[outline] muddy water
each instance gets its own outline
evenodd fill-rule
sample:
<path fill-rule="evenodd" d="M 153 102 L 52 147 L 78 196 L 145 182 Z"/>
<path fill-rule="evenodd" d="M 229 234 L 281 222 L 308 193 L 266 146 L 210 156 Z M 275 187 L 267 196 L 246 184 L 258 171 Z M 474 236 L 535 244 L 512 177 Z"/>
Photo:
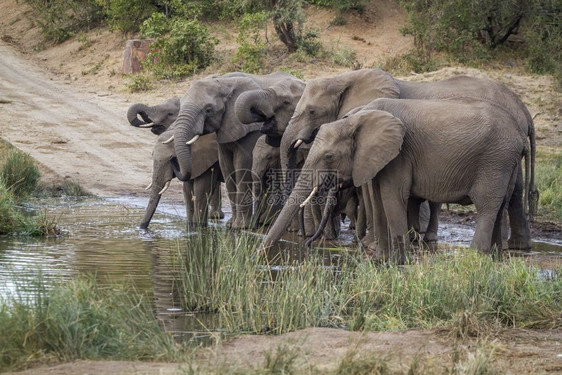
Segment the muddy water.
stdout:
<path fill-rule="evenodd" d="M 187 232 L 184 224 L 185 212 L 183 206 L 172 202 L 162 202 L 148 230 L 139 230 L 138 225 L 144 212 L 146 199 L 124 197 L 103 200 L 91 198 L 83 199 L 59 199 L 41 202 L 41 208 L 30 206 L 30 211 L 47 209 L 49 216 L 56 216 L 59 227 L 65 232 L 61 237 L 44 239 L 0 237 L 0 296 L 26 292 L 40 276 L 47 282 L 80 274 L 93 274 L 100 283 L 125 283 L 153 298 L 156 314 L 166 325 L 168 329 L 179 336 L 200 339 L 209 336 L 208 327 L 216 327 L 211 316 L 204 316 L 182 311 L 174 294 L 174 279 L 169 255 L 182 244 L 186 236 L 197 236 L 196 232 Z M 562 257 L 562 241 L 543 240 L 530 252 L 512 253 L 517 256 L 530 257 L 548 273 L 553 262 L 559 264 Z M 468 227 L 444 222 L 440 227 L 440 242 L 454 243 L 464 245 L 469 244 L 473 231 Z M 284 240 L 279 251 L 290 253 L 292 259 L 305 258 L 305 253 L 297 246 L 292 246 L 290 241 Z M 354 237 L 348 230 L 344 230 L 344 240 L 338 243 L 350 245 Z M 337 254 L 325 252 L 326 264 Z M 297 236 L 291 236 L 289 240 L 302 242 Z M 229 218 L 227 211 L 227 217 L 219 225 Z"/>

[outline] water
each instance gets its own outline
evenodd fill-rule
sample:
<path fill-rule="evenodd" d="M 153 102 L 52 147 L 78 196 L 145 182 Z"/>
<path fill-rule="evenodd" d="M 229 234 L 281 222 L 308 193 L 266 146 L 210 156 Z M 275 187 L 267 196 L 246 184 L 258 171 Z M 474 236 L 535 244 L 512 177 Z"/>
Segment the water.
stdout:
<path fill-rule="evenodd" d="M 220 328 L 209 331 L 207 327 L 217 327 L 212 314 L 204 315 L 181 310 L 174 286 L 175 278 L 170 254 L 185 242 L 186 236 L 198 236 L 197 232 L 189 232 L 184 226 L 185 214 L 184 206 L 164 201 L 160 204 L 148 230 L 137 229 L 148 200 L 141 198 L 122 197 L 102 200 L 94 198 L 80 199 L 55 199 L 41 202 L 41 208 L 31 206 L 31 210 L 47 209 L 49 216 L 55 216 L 64 235 L 54 238 L 26 238 L 0 237 L 0 296 L 18 293 L 31 288 L 40 275 L 47 282 L 82 274 L 94 275 L 99 283 L 125 283 L 153 298 L 157 317 L 177 336 L 204 339 L 221 332 Z M 532 257 L 547 276 L 554 263 L 560 264 L 562 257 L 562 242 L 540 240 L 531 252 L 512 253 L 517 256 Z M 281 254 L 300 261 L 316 250 L 301 250 L 303 241 L 295 235 L 290 235 L 268 256 L 272 257 Z M 469 244 L 473 231 L 469 228 L 444 223 L 440 228 L 440 242 L 454 243 L 464 245 Z M 339 251 L 320 251 L 324 258 L 325 267 L 330 267 L 339 256 Z M 353 239 L 353 234 L 345 228 L 343 241 L 337 241 L 334 245 L 349 245 Z M 226 211 L 227 217 L 216 225 L 222 225 L 230 217 Z M 272 265 L 271 272 L 277 272 L 276 266 Z M 294 242 L 299 242 L 301 246 L 294 246 Z"/>

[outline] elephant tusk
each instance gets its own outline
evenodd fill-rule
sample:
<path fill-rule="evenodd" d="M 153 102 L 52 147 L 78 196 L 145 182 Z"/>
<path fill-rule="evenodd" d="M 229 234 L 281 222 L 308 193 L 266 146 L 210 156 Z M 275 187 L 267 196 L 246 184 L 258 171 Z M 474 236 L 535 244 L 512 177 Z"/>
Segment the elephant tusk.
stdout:
<path fill-rule="evenodd" d="M 173 134 L 170 138 L 165 141 L 162 142 L 162 144 L 166 144 L 170 143 L 174 140 L 174 136 Z"/>
<path fill-rule="evenodd" d="M 159 195 L 161 195 L 169 188 L 171 181 L 169 181 L 171 180 L 167 181 L 162 189 L 159 193 Z"/>
<path fill-rule="evenodd" d="M 318 189 L 318 186 L 315 186 L 311 193 L 307 198 L 300 206 L 302 208 L 303 208 L 312 200 L 313 196 L 317 193 Z"/>
<path fill-rule="evenodd" d="M 197 135 L 195 136 L 190 140 L 187 142 L 186 141 L 186 145 L 192 145 L 200 136 L 201 135 Z"/>
<path fill-rule="evenodd" d="M 152 183 L 150 183 L 145 189 L 145 190 L 149 190 L 152 186 Z"/>
<path fill-rule="evenodd" d="M 296 143 L 295 143 L 293 147 L 296 149 L 297 148 L 303 143 L 303 140 L 302 139 L 298 139 Z"/>
<path fill-rule="evenodd" d="M 140 128 L 147 128 L 155 126 L 156 125 L 152 122 L 153 123 L 150 123 L 139 125 Z"/>

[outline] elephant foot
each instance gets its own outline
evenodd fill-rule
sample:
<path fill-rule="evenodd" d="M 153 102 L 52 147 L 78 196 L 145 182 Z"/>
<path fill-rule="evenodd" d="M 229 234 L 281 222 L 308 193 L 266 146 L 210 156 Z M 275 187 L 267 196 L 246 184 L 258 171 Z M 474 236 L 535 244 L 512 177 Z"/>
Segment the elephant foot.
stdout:
<path fill-rule="evenodd" d="M 221 210 L 217 210 L 219 211 L 211 211 L 209 214 L 209 218 L 212 220 L 216 221 L 224 218 L 225 216 L 224 212 Z"/>
<path fill-rule="evenodd" d="M 519 238 L 510 238 L 508 241 L 508 248 L 511 250 L 530 250 L 532 247 L 532 243 L 530 240 L 526 240 Z"/>
<path fill-rule="evenodd" d="M 434 253 L 436 252 L 438 247 L 438 243 L 437 240 L 432 240 L 424 239 L 423 244 L 424 242 L 425 247 L 427 247 L 428 251 L 432 253 Z"/>
<path fill-rule="evenodd" d="M 231 226 L 232 229 L 236 229 L 240 230 L 245 229 L 250 229 L 252 220 L 249 218 L 241 216 L 237 216 L 237 217 L 234 221 Z"/>

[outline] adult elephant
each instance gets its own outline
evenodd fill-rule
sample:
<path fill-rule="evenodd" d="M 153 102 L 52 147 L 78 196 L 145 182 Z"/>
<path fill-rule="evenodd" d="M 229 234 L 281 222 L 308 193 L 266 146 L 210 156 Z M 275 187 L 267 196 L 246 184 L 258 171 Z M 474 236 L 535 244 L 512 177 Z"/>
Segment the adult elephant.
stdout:
<path fill-rule="evenodd" d="M 183 181 L 189 178 L 192 173 L 190 146 L 194 144 L 201 135 L 216 132 L 217 140 L 219 144 L 219 161 L 225 180 L 233 213 L 231 227 L 240 229 L 250 227 L 252 214 L 252 178 L 251 174 L 252 160 L 252 151 L 256 142 L 260 135 L 261 122 L 247 125 L 240 122 L 234 112 L 234 103 L 242 92 L 268 87 L 276 83 L 296 79 L 292 75 L 284 73 L 274 73 L 263 76 L 236 73 L 236 76 L 212 76 L 194 82 L 182 98 L 180 111 L 174 126 L 174 146 L 177 158 L 172 160 L 174 165 L 176 176 Z"/>
<path fill-rule="evenodd" d="M 218 161 L 218 145 L 215 134 L 209 134 L 202 137 L 192 148 L 192 154 L 196 156 L 197 161 L 192 163 L 192 171 L 191 178 L 183 182 L 183 194 L 186 207 L 187 223 L 191 226 L 207 226 L 209 209 L 213 218 L 219 218 L 225 215 L 221 213 L 219 189 L 222 176 Z M 169 140 L 173 134 L 173 130 L 168 130 L 159 136 L 152 154 L 153 164 L 152 183 L 146 188 L 150 190 L 149 200 L 145 214 L 140 225 L 140 229 L 146 229 L 149 225 L 162 195 L 168 188 L 171 181 L 175 176 L 172 164 L 170 159 L 176 155 L 173 145 Z"/>
<path fill-rule="evenodd" d="M 372 183 L 375 198 L 371 206 L 375 222 L 376 241 L 374 245 L 376 259 L 404 264 L 409 243 L 407 219 L 407 206 L 410 196 L 431 201 L 467 204 L 474 203 L 477 210 L 477 226 L 471 247 L 489 253 L 493 245 L 501 247 L 501 225 L 503 209 L 512 193 L 522 155 L 528 152 L 525 135 L 513 125 L 514 118 L 500 107 L 487 101 L 475 101 L 378 99 L 362 110 L 346 118 L 323 125 L 320 129 L 303 168 L 337 172 L 338 183 L 326 184 L 334 178 L 313 179 L 311 184 L 300 178 L 287 203 L 265 239 L 265 245 L 269 246 L 277 240 L 309 193 L 319 190 L 329 190 L 330 197 L 335 194 L 339 186 L 351 183 L 356 186 Z"/>
<path fill-rule="evenodd" d="M 171 124 L 176 120 L 180 107 L 180 97 L 175 97 L 153 106 L 149 106 L 143 103 L 137 103 L 130 106 L 127 112 L 127 119 L 132 126 L 143 128 L 150 128 L 154 134 L 159 135 L 166 131 Z"/>
<path fill-rule="evenodd" d="M 313 141 L 318 128 L 323 124 L 342 118 L 351 110 L 364 105 L 378 98 L 423 99 L 465 99 L 475 98 L 497 104 L 509 112 L 515 119 L 511 126 L 527 136 L 530 146 L 530 187 L 524 200 L 535 198 L 536 192 L 534 181 L 535 137 L 533 121 L 526 107 L 517 96 L 507 87 L 491 80 L 464 76 L 459 76 L 436 82 L 411 82 L 394 79 L 391 75 L 380 69 L 363 69 L 328 78 L 319 78 L 308 81 L 293 117 L 284 133 L 281 143 L 281 158 L 282 168 L 286 168 L 290 171 L 295 169 L 293 159 L 297 148 L 303 143 L 309 143 Z M 508 206 L 511 231 L 508 247 L 513 248 L 527 249 L 531 247 L 531 238 L 523 200 L 523 178 L 520 166 L 515 189 Z M 438 204 L 432 204 L 433 210 L 426 236 L 437 239 L 437 212 Z M 290 186 L 294 186 L 294 179 L 287 182 Z M 295 174 L 289 172 L 289 177 Z"/>

